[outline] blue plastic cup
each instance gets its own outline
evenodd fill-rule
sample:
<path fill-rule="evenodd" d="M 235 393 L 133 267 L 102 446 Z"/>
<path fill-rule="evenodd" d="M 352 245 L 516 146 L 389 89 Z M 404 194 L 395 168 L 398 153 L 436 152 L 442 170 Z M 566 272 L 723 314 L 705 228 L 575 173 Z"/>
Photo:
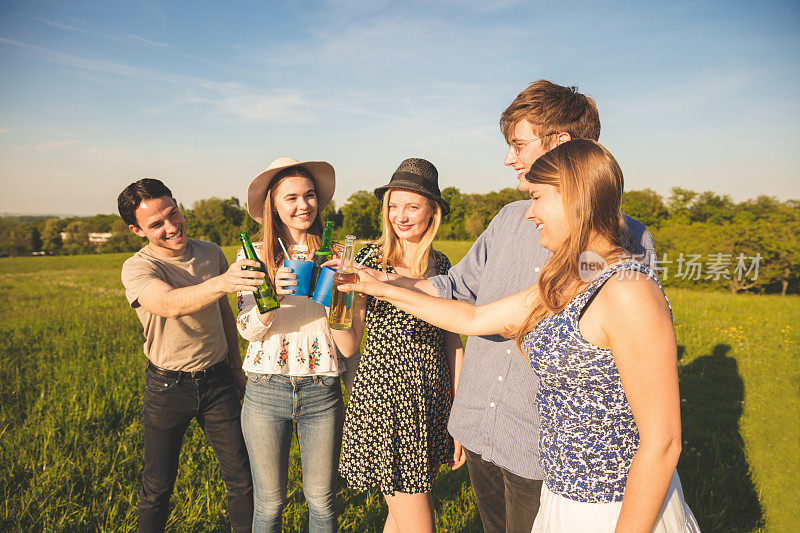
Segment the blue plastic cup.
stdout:
<path fill-rule="evenodd" d="M 297 285 L 294 286 L 291 294 L 298 295 L 307 296 L 311 277 L 313 270 L 313 261 L 295 260 L 283 260 L 283 266 L 290 268 L 297 277 Z"/>
<path fill-rule="evenodd" d="M 326 307 L 330 307 L 334 276 L 336 271 L 326 266 L 321 268 L 320 272 L 312 299 L 318 303 Z"/>

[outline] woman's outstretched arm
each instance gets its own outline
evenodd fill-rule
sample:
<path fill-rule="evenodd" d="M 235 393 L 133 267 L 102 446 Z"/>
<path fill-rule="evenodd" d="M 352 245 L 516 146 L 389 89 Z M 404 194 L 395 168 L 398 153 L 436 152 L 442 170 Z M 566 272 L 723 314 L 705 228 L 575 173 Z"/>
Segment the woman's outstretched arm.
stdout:
<path fill-rule="evenodd" d="M 520 325 L 530 311 L 536 289 L 532 287 L 489 304 L 478 306 L 458 301 L 443 299 L 379 281 L 364 270 L 359 270 L 359 282 L 339 285 L 339 290 L 348 291 L 352 290 L 371 295 L 379 299 L 389 301 L 398 308 L 431 324 L 451 332 L 467 335 L 480 335 L 503 334 Z"/>

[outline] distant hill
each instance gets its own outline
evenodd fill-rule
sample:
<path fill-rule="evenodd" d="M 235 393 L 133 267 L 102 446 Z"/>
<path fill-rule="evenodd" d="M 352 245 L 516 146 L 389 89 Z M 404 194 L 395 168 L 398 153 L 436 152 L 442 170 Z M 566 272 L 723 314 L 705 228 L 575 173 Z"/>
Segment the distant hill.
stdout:
<path fill-rule="evenodd" d="M 0 218 L 9 219 L 19 223 L 33 222 L 39 220 L 45 220 L 53 218 L 63 218 L 75 215 L 55 214 L 30 214 L 8 213 L 0 213 Z"/>

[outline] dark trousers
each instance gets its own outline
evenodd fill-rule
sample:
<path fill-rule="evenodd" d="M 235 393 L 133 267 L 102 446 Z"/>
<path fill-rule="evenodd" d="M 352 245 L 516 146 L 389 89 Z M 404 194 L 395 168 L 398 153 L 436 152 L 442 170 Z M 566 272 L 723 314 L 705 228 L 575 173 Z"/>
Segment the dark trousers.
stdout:
<path fill-rule="evenodd" d="M 144 464 L 139 506 L 139 532 L 163 532 L 169 513 L 169 501 L 177 475 L 179 455 L 185 430 L 192 418 L 196 418 L 218 459 L 222 477 L 227 490 L 228 515 L 233 531 L 251 531 L 253 511 L 252 481 L 248 457 L 241 429 L 240 415 L 241 407 L 230 365 L 223 365 L 222 370 L 207 377 L 193 379 L 185 375 L 181 377 L 165 377 L 148 368 L 141 417 L 144 430 Z"/>
<path fill-rule="evenodd" d="M 542 480 L 535 480 L 518 476 L 488 461 L 484 461 L 480 455 L 465 449 L 470 479 L 476 498 L 485 533 L 530 533 L 534 521 L 539 509 Z"/>

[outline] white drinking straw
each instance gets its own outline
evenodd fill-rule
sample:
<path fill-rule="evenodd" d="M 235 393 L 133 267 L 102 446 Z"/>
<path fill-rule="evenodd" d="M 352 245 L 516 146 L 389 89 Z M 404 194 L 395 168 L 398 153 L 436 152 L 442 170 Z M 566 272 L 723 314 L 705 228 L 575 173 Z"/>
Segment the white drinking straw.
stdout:
<path fill-rule="evenodd" d="M 363 266 L 364 262 L 371 256 L 371 253 L 369 253 L 358 263 L 357 268 Z"/>
<path fill-rule="evenodd" d="M 291 260 L 291 258 L 285 246 L 280 237 L 278 237 L 278 239 L 279 243 L 285 254 L 285 256 L 287 260 Z"/>

